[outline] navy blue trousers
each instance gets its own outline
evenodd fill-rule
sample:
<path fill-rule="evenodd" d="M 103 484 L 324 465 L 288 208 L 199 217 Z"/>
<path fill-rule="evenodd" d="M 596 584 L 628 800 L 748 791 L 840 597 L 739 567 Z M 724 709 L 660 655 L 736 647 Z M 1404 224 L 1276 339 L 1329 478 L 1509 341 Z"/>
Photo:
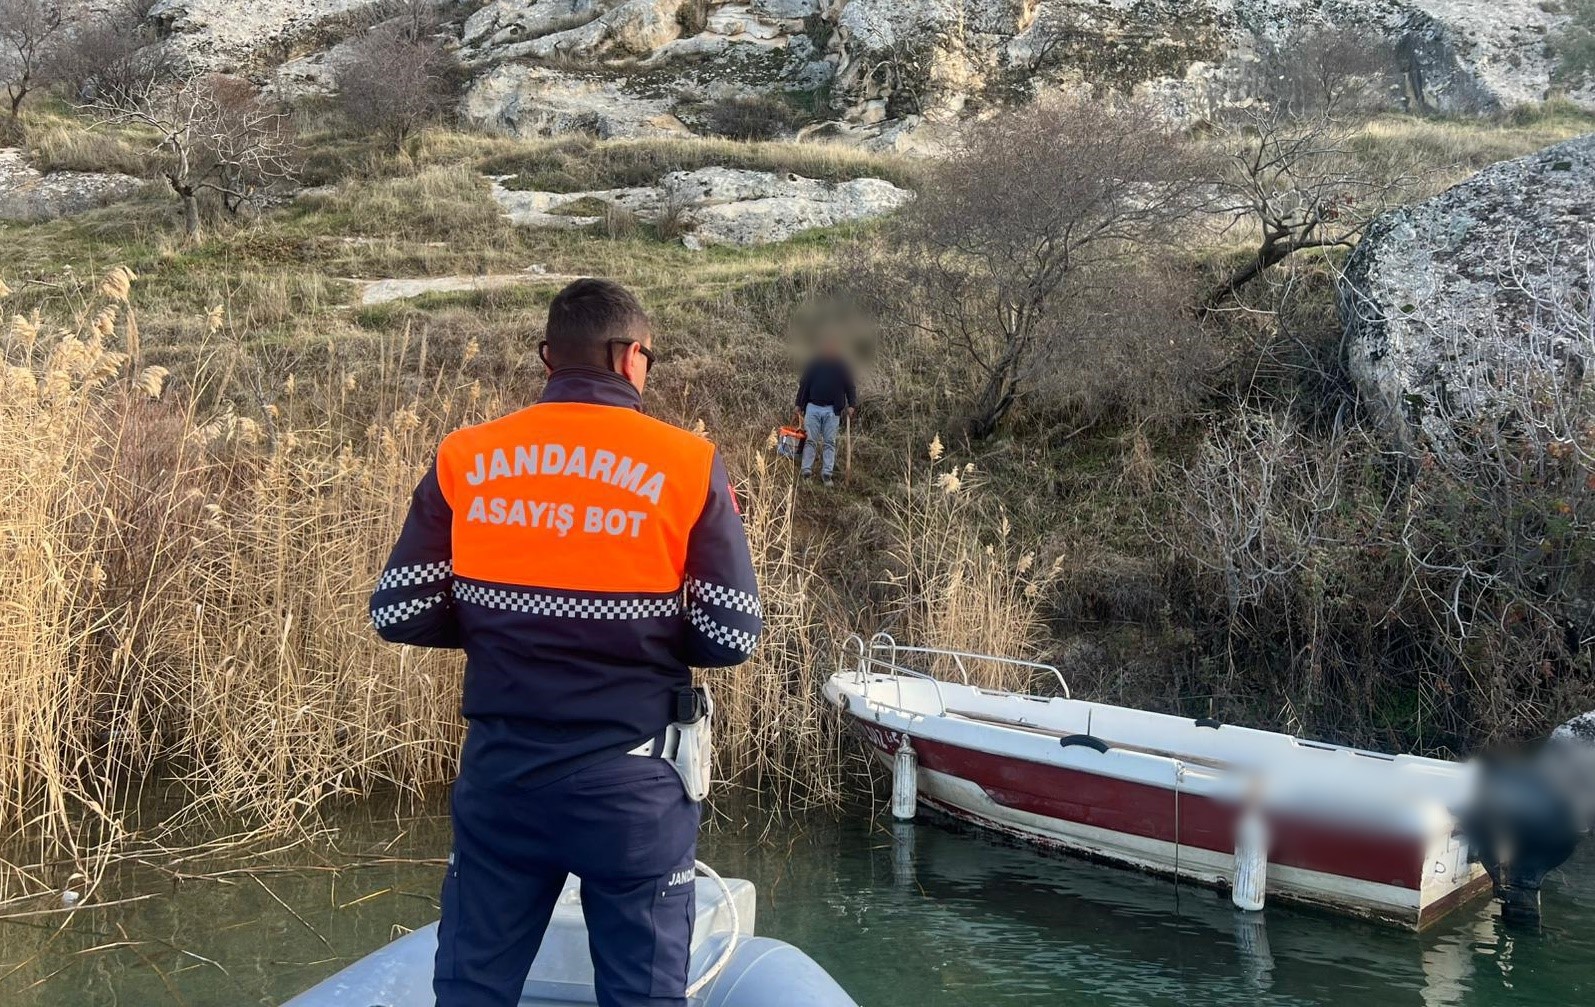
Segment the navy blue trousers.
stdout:
<path fill-rule="evenodd" d="M 622 755 L 540 787 L 483 786 L 462 773 L 453 790 L 454 850 L 444 883 L 434 989 L 439 1007 L 513 1007 L 517 1002 L 568 873 L 579 876 L 600 1007 L 684 1007 L 694 906 L 693 871 L 700 807 L 688 799 L 676 771 L 663 760 Z"/>

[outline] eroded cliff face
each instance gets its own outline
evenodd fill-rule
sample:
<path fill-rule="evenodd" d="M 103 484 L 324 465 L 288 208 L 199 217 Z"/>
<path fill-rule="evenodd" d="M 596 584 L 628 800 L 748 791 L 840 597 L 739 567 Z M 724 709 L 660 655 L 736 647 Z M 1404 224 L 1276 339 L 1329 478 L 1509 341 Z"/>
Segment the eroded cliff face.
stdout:
<path fill-rule="evenodd" d="M 696 132 L 692 108 L 741 93 L 801 94 L 827 132 L 875 145 L 914 148 L 948 122 L 1046 91 L 1110 91 L 1150 98 L 1179 118 L 1195 121 L 1256 98 L 1258 54 L 1286 43 L 1305 25 L 1356 26 L 1377 35 L 1398 55 L 1400 99 L 1416 107 L 1455 113 L 1486 112 L 1543 101 L 1551 92 L 1553 62 L 1546 42 L 1566 19 L 1559 6 L 1535 0 L 737 0 L 491 0 L 463 11 L 446 4 L 462 59 L 477 75 L 463 109 L 472 121 L 512 133 L 538 135 L 576 129 L 618 136 Z M 382 9 L 380 0 L 159 0 L 152 14 L 172 45 L 199 64 L 269 77 L 282 59 L 311 57 Z M 1573 95 L 1595 108 L 1595 92 Z"/>

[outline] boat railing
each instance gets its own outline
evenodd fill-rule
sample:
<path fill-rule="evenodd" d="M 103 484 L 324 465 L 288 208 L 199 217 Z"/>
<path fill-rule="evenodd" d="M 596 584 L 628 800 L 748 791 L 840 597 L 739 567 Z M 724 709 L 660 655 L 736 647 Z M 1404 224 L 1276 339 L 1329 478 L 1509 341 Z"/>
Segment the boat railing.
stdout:
<path fill-rule="evenodd" d="M 862 638 L 856 634 L 850 634 L 843 647 L 853 647 L 856 651 L 854 670 L 855 681 L 861 685 L 870 673 L 883 673 L 893 678 L 897 694 L 896 706 L 875 701 L 879 705 L 910 716 L 919 716 L 924 711 L 915 711 L 904 706 L 902 694 L 902 676 L 925 680 L 931 684 L 938 704 L 937 716 L 945 716 L 948 710 L 940 681 L 928 674 L 875 656 Z M 846 658 L 845 654 L 842 663 L 845 669 Z"/>
<path fill-rule="evenodd" d="M 930 682 L 936 698 L 939 716 L 947 716 L 948 708 L 939 679 L 928 673 L 905 665 L 899 659 L 900 655 L 912 655 L 951 659 L 958 670 L 964 685 L 973 687 L 965 661 L 984 661 L 1003 666 L 1024 668 L 1033 673 L 1048 672 L 1054 677 L 1062 690 L 1064 698 L 1070 698 L 1070 690 L 1060 671 L 1052 665 L 1020 659 L 942 648 L 899 645 L 889 633 L 876 633 L 867 644 L 858 634 L 851 634 L 844 642 L 844 651 L 840 663 L 845 670 L 848 659 L 847 651 L 852 650 L 855 681 L 860 684 L 872 673 L 888 675 L 894 679 L 897 695 L 896 711 L 911 714 L 916 713 L 903 706 L 902 687 L 903 676 Z M 981 689 L 988 694 L 1035 698 L 1032 694 L 1000 689 Z"/>
<path fill-rule="evenodd" d="M 1022 668 L 1032 673 L 1043 672 L 1050 674 L 1060 686 L 1064 698 L 1073 698 L 1068 685 L 1059 668 L 1046 663 L 997 655 L 941 648 L 901 645 L 888 632 L 874 634 L 870 642 L 871 651 L 887 650 L 891 655 L 890 664 L 899 664 L 898 656 L 904 654 L 951 659 L 958 670 L 964 685 L 971 685 L 967 661 L 980 661 L 1004 667 Z M 1023 696 L 1028 694 L 1006 689 L 982 689 L 990 694 Z"/>

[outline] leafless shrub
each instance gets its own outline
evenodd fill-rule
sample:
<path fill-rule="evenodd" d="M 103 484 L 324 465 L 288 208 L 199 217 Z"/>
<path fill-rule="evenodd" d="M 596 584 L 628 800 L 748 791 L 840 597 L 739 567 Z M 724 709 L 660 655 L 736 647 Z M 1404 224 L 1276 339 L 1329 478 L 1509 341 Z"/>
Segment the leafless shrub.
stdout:
<path fill-rule="evenodd" d="M 1529 625 L 1543 642 L 1562 641 L 1576 655 L 1595 647 L 1595 378 L 1595 313 L 1591 312 L 1590 283 L 1595 280 L 1595 237 L 1578 249 L 1578 270 L 1529 272 L 1514 248 L 1506 249 L 1501 281 L 1503 299 L 1522 306 L 1522 323 L 1502 324 L 1467 341 L 1485 356 L 1450 372 L 1447 394 L 1437 401 L 1439 426 L 1448 436 L 1427 457 L 1417 485 L 1453 498 L 1456 517 L 1471 528 L 1454 542 L 1438 542 L 1420 520 L 1404 524 L 1401 539 L 1419 576 L 1415 582 L 1460 648 L 1491 626 Z M 1436 331 L 1436 340 L 1451 338 L 1452 332 Z"/>
<path fill-rule="evenodd" d="M 291 120 L 283 109 L 261 98 L 249 82 L 212 73 L 189 78 L 153 91 L 128 107 L 106 99 L 92 105 L 92 112 L 109 124 L 140 126 L 154 131 L 160 137 L 150 152 L 159 172 L 183 204 L 186 236 L 195 240 L 201 232 L 200 198 L 207 193 L 215 195 L 232 214 L 255 201 L 264 187 L 293 178 L 298 166 Z"/>
<path fill-rule="evenodd" d="M 1266 46 L 1256 67 L 1256 91 L 1273 110 L 1294 117 L 1334 117 L 1366 115 L 1392 107 L 1400 79 L 1400 61 L 1394 46 L 1379 32 L 1366 26 L 1305 23 L 1296 25 L 1281 38 Z"/>
<path fill-rule="evenodd" d="M 19 115 L 22 103 L 33 91 L 53 83 L 58 69 L 60 51 L 66 39 L 67 24 L 61 4 L 54 0 L 0 0 L 0 80 L 9 102 L 9 120 L 4 130 L 13 143 L 20 135 Z M 7 136 L 0 136 L 0 142 L 7 142 Z"/>
<path fill-rule="evenodd" d="M 636 236 L 641 228 L 636 215 L 624 207 L 614 204 L 606 204 L 604 211 L 602 224 L 605 235 L 611 239 L 626 239 Z"/>
<path fill-rule="evenodd" d="M 105 9 L 85 19 L 62 49 L 59 76 L 69 87 L 74 100 L 131 107 L 176 76 L 177 66 L 171 49 L 160 44 L 146 22 L 153 0 L 116 0 Z"/>
<path fill-rule="evenodd" d="M 686 201 L 677 194 L 671 193 L 665 199 L 659 209 L 654 222 L 655 234 L 660 241 L 671 242 L 679 240 L 691 229 L 691 223 L 687 215 L 689 207 Z"/>
<path fill-rule="evenodd" d="M 970 430 L 975 437 L 989 437 L 1033 385 L 1040 358 L 1074 350 L 1080 338 L 1067 310 L 1094 282 L 1123 268 L 1143 246 L 1170 238 L 1177 224 L 1194 211 L 1202 172 L 1194 151 L 1150 108 L 1122 101 L 1047 100 L 971 128 L 960 148 L 938 166 L 907 214 L 897 236 L 897 284 L 902 307 L 951 351 L 973 363 L 976 381 Z"/>
<path fill-rule="evenodd" d="M 1353 248 L 1370 222 L 1381 213 L 1410 196 L 1418 184 L 1414 172 L 1402 172 L 1386 177 L 1378 176 L 1351 154 L 1349 129 L 1323 113 L 1303 119 L 1277 109 L 1260 108 L 1238 112 L 1222 124 L 1220 141 L 1225 152 L 1212 209 L 1233 228 L 1243 228 L 1257 240 L 1256 252 L 1230 271 L 1201 302 L 1204 311 L 1216 310 L 1233 301 L 1242 290 L 1300 252 Z"/>
<path fill-rule="evenodd" d="M 1358 740 L 1457 751 L 1493 741 L 1537 736 L 1595 701 L 1595 395 L 1582 363 L 1595 357 L 1589 285 L 1595 278 L 1595 249 L 1583 249 L 1584 264 L 1572 271 L 1531 273 L 1510 254 L 1501 278 L 1502 297 L 1525 307 L 1522 324 L 1467 340 L 1483 358 L 1454 372 L 1427 450 L 1414 458 L 1347 412 L 1325 430 L 1314 430 L 1285 412 L 1249 411 L 1209 432 L 1190 462 L 1171 472 L 1165 495 L 1182 503 L 1181 521 L 1154 525 L 1186 583 L 1197 624 L 1219 629 L 1201 645 L 1223 671 L 1207 685 L 1236 714 L 1274 716 L 1299 729 Z M 1205 612 L 1211 598 L 1223 598 L 1223 611 Z M 1504 405 L 1481 413 L 1481 400 Z"/>
<path fill-rule="evenodd" d="M 354 44 L 348 58 L 337 72 L 338 101 L 346 118 L 356 126 L 383 135 L 396 150 L 415 129 L 440 117 L 451 103 L 461 84 L 460 69 L 457 59 L 438 34 L 435 7 L 410 0 L 398 16 L 368 29 Z"/>

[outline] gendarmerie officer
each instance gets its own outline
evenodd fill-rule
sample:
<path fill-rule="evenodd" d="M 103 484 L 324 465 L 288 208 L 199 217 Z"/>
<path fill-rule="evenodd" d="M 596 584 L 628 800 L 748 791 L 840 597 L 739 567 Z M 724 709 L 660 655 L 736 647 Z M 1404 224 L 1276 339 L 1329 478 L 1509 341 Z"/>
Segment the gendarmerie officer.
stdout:
<path fill-rule="evenodd" d="M 469 724 L 452 801 L 454 847 L 443 889 L 434 985 L 440 1007 L 514 1006 L 568 873 L 578 875 L 594 961 L 598 1002 L 607 1007 L 684 1004 L 694 900 L 693 866 L 700 812 L 670 760 L 680 706 L 692 704 L 690 666 L 725 667 L 747 660 L 763 627 L 756 584 L 739 511 L 719 454 L 708 440 L 643 415 L 640 398 L 653 358 L 651 324 L 635 297 L 614 282 L 585 278 L 568 286 L 552 300 L 541 354 L 550 376 L 540 402 L 508 416 L 453 433 L 415 491 L 403 530 L 370 601 L 373 625 L 390 642 L 465 650 L 463 712 Z"/>

